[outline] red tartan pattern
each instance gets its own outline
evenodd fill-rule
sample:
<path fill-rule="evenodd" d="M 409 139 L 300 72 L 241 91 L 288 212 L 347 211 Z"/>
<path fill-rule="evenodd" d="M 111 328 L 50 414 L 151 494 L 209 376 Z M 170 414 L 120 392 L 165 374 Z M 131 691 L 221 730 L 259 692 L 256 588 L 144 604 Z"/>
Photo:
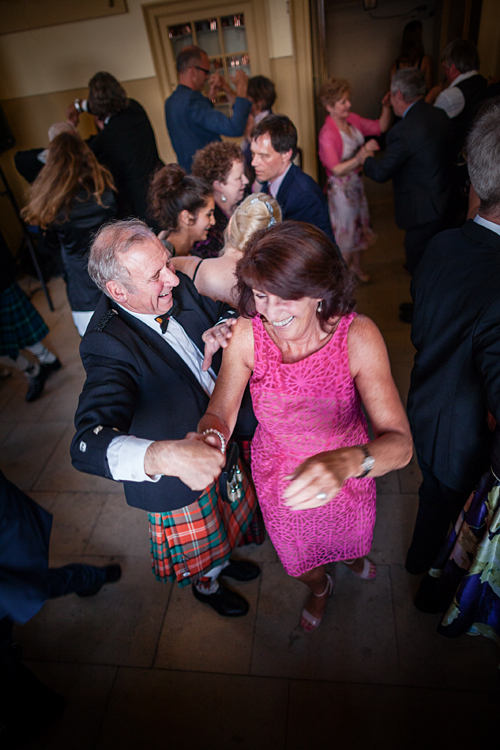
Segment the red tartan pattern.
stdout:
<path fill-rule="evenodd" d="M 253 485 L 240 462 L 242 470 L 244 495 L 241 500 L 231 504 L 223 501 L 219 495 L 217 485 L 213 485 L 204 492 L 197 501 L 189 506 L 166 513 L 149 513 L 152 567 L 158 581 L 176 581 L 182 587 L 195 582 L 217 565 L 221 564 L 229 558 L 233 549 L 241 544 L 248 532 L 248 543 L 262 543 L 264 536 L 262 520 L 259 512 L 254 521 L 254 513 L 257 508 L 257 499 Z"/>

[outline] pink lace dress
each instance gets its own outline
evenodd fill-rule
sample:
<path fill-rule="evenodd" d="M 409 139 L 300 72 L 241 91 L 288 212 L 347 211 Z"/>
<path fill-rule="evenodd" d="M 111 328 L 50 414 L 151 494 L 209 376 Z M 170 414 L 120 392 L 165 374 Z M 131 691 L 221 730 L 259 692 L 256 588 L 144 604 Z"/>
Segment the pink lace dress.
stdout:
<path fill-rule="evenodd" d="M 287 573 L 297 576 L 322 564 L 366 555 L 371 547 L 375 516 L 375 482 L 373 478 L 348 479 L 337 496 L 323 507 L 294 512 L 284 505 L 282 494 L 288 484 L 286 477 L 305 459 L 321 452 L 368 442 L 366 423 L 361 410 L 360 398 L 349 370 L 347 343 L 348 328 L 355 317 L 355 312 L 343 318 L 333 336 L 324 347 L 303 360 L 292 364 L 283 363 L 280 351 L 267 333 L 259 316 L 252 320 L 255 340 L 255 367 L 250 383 L 253 406 L 259 424 L 252 445 L 252 472 L 267 531 Z"/>

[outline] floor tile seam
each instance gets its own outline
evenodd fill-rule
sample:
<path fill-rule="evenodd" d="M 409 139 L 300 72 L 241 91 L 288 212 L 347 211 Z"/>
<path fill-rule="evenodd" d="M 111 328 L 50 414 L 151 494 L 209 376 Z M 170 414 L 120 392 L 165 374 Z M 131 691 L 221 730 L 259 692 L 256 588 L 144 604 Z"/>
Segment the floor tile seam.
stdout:
<path fill-rule="evenodd" d="M 35 479 L 32 483 L 27 491 L 34 490 L 36 484 L 47 467 L 62 441 L 66 430 L 67 429 L 63 429 L 59 438 L 56 442 L 51 452 L 44 462 L 43 466 L 38 473 Z M 67 428 L 68 423 L 71 423 L 71 420 L 56 420 L 50 421 L 42 423 L 45 425 L 50 424 L 64 424 Z"/>
<path fill-rule="evenodd" d="M 85 555 L 90 544 L 95 530 L 107 503 L 109 498 L 103 502 L 101 507 L 98 513 L 89 535 L 87 542 L 84 548 L 84 553 Z M 92 493 L 95 494 L 97 493 Z"/>
<path fill-rule="evenodd" d="M 494 695 L 500 695 L 499 689 L 484 689 L 443 687 L 434 685 L 418 685 L 401 682 L 393 683 L 335 680 L 320 678 L 304 678 L 276 675 L 258 675 L 239 672 L 225 672 L 185 669 L 172 669 L 161 667 L 152 667 L 122 664 L 71 661 L 48 659 L 40 659 L 32 657 L 25 657 L 22 661 L 30 663 L 71 666 L 82 667 L 80 666 L 113 668 L 117 670 L 124 669 L 157 672 L 166 672 L 174 674 L 192 674 L 207 675 L 211 674 L 224 677 L 232 677 L 255 678 L 261 680 L 273 680 L 286 681 L 291 688 L 293 682 L 299 684 L 308 682 L 352 686 L 363 686 L 377 688 L 407 688 L 411 690 L 422 690 L 455 694 Z"/>
<path fill-rule="evenodd" d="M 158 669 L 154 665 L 158 654 L 161 637 L 165 623 L 166 618 L 168 610 L 173 594 L 175 584 L 170 586 L 170 590 L 168 595 L 160 625 L 156 642 L 155 648 L 152 656 L 150 669 Z"/>
<path fill-rule="evenodd" d="M 285 750 L 287 750 L 288 746 L 288 730 L 290 719 L 290 701 L 291 685 L 291 681 L 292 680 L 288 679 L 287 686 L 287 697 L 286 708 L 285 725 L 284 742 L 284 746 Z"/>
<path fill-rule="evenodd" d="M 98 744 L 99 738 L 106 716 L 107 711 L 110 703 L 112 694 L 117 680 L 120 667 L 115 668 L 115 673 L 113 679 L 105 704 L 97 730 L 95 734 L 95 738 L 92 746 L 92 750 L 96 750 Z"/>
<path fill-rule="evenodd" d="M 398 635 L 396 612 L 394 597 L 394 590 L 392 574 L 392 565 L 390 565 L 389 568 L 390 595 L 391 597 L 391 607 L 393 623 L 395 641 L 396 647 L 396 658 L 397 668 L 399 676 L 401 676 L 401 670 L 400 645 Z"/>
<path fill-rule="evenodd" d="M 255 614 L 252 632 L 252 640 L 249 657 L 248 670 L 248 674 L 251 674 L 256 636 L 257 623 L 260 600 L 261 589 L 262 585 L 262 566 L 261 571 L 259 578 L 259 582 L 256 602 L 255 609 Z"/>

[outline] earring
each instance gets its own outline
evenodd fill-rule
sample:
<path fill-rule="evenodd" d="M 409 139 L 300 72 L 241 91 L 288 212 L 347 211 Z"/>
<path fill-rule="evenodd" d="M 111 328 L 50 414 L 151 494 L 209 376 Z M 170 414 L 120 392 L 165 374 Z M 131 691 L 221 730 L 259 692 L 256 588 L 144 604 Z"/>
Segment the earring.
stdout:
<path fill-rule="evenodd" d="M 320 300 L 317 305 L 317 312 L 320 313 L 323 309 L 323 300 Z"/>
<path fill-rule="evenodd" d="M 221 194 L 221 198 L 222 202 L 226 202 L 227 200 L 226 196 L 223 194 Z"/>

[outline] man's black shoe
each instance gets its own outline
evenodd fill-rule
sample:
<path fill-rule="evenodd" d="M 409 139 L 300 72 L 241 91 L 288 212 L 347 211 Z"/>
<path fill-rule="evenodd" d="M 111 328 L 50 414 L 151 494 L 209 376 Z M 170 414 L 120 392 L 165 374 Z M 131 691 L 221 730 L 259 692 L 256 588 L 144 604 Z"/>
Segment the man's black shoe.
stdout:
<path fill-rule="evenodd" d="M 41 366 L 47 370 L 49 374 L 57 371 L 61 369 L 62 365 L 60 361 L 59 361 L 57 357 L 54 362 L 46 364 L 42 364 Z"/>
<path fill-rule="evenodd" d="M 231 559 L 228 566 L 225 567 L 220 574 L 221 576 L 228 577 L 241 582 L 254 580 L 260 575 L 260 568 L 252 562 L 234 559 Z"/>
<path fill-rule="evenodd" d="M 219 614 L 226 617 L 236 617 L 246 615 L 249 609 L 249 604 L 244 598 L 237 593 L 230 590 L 221 585 L 215 593 L 211 594 L 202 594 L 193 584 L 192 589 L 194 597 L 200 601 L 210 606 Z"/>
<path fill-rule="evenodd" d="M 121 577 L 121 566 L 118 564 L 111 564 L 100 568 L 104 571 L 104 575 L 103 579 L 94 585 L 85 588 L 75 592 L 79 597 L 88 597 L 96 595 L 106 583 L 112 583 L 118 581 Z"/>
<path fill-rule="evenodd" d="M 28 381 L 28 389 L 25 398 L 27 402 L 32 402 L 38 399 L 41 395 L 43 391 L 46 379 L 50 373 L 43 365 L 40 365 L 38 375 L 33 375 L 29 372 L 27 373 Z"/>

